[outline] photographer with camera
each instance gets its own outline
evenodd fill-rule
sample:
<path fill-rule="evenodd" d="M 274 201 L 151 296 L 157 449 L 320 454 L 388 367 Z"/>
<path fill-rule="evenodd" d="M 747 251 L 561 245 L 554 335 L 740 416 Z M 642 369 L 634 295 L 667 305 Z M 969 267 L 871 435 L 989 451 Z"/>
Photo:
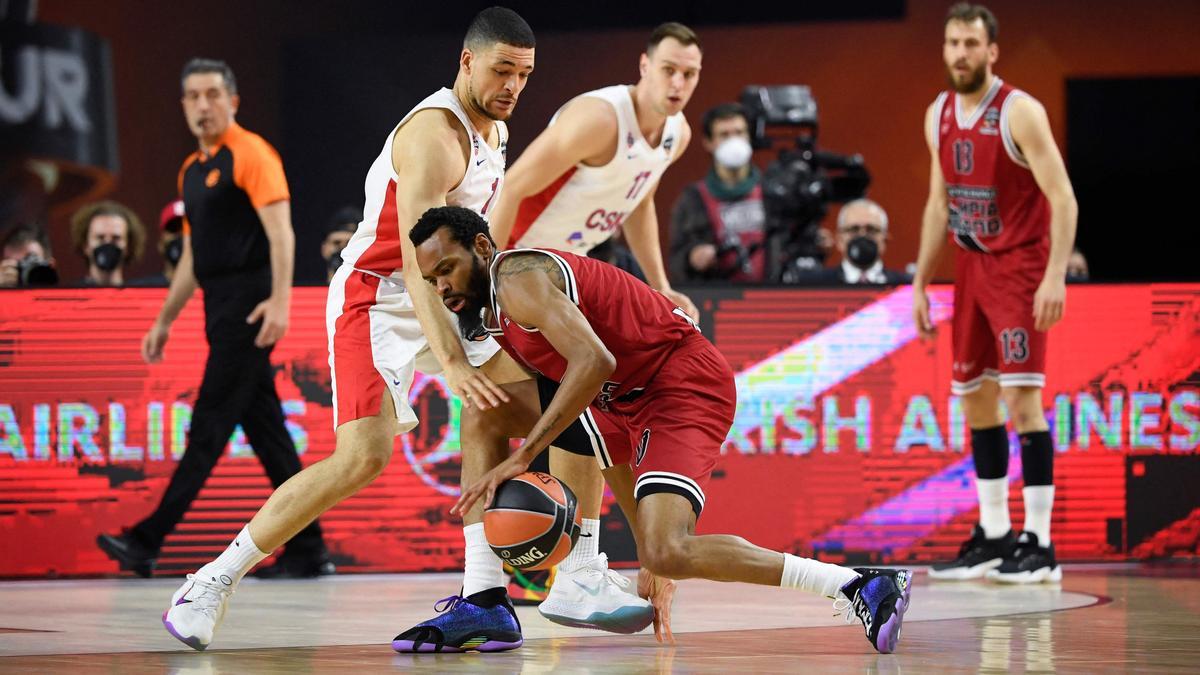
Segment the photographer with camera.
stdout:
<path fill-rule="evenodd" d="M 145 229 L 139 218 L 131 209 L 117 202 L 105 200 L 88 204 L 76 211 L 71 218 L 71 237 L 74 248 L 88 264 L 88 272 L 79 283 L 84 286 L 116 287 L 125 286 L 124 271 L 141 257 L 146 237 Z"/>
<path fill-rule="evenodd" d="M 326 263 L 326 284 L 330 283 L 334 275 L 343 262 L 341 255 L 342 251 L 347 245 L 363 217 L 362 211 L 356 207 L 350 206 L 345 206 L 338 209 L 332 216 L 326 229 L 326 233 L 320 249 L 321 257 Z"/>
<path fill-rule="evenodd" d="M 0 242 L 0 287 L 37 286 L 54 285 L 58 283 L 58 276 L 50 250 L 49 239 L 44 229 L 34 224 L 15 225 L 7 231 Z"/>
<path fill-rule="evenodd" d="M 719 280 L 761 282 L 765 280 L 764 248 L 765 220 L 761 182 L 762 174 L 751 162 L 752 152 L 749 123 L 744 108 L 738 103 L 723 103 L 707 111 L 702 118 L 704 148 L 713 156 L 713 164 L 705 178 L 685 187 L 674 207 L 672 217 L 671 272 L 676 281 L 702 281 Z"/>
<path fill-rule="evenodd" d="M 883 257 L 888 237 L 888 216 L 878 203 L 866 198 L 859 198 L 845 204 L 838 213 L 835 247 L 842 257 L 839 267 L 825 268 L 798 276 L 799 283 L 828 284 L 902 284 L 911 282 L 911 276 L 903 272 L 884 268 Z"/>

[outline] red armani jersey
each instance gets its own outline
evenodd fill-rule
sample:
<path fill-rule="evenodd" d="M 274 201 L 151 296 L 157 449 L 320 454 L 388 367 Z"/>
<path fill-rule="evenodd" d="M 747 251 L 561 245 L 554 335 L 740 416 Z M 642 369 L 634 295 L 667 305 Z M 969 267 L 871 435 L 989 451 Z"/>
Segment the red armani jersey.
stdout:
<path fill-rule="evenodd" d="M 982 253 L 999 253 L 1022 246 L 1033 245 L 1048 249 L 1049 205 L 1035 181 L 1026 159 L 1012 137 L 1008 117 L 1011 106 L 1016 99 L 1028 94 L 1005 83 L 998 76 L 970 117 L 965 116 L 960 99 L 954 92 L 944 92 L 935 100 L 932 119 L 935 128 L 931 130 L 947 189 L 949 212 L 948 230 L 952 239 L 964 249 Z"/>
<path fill-rule="evenodd" d="M 496 267 L 503 258 L 513 254 L 534 253 L 547 255 L 561 266 L 565 283 L 565 293 L 579 308 L 601 341 L 616 360 L 616 369 L 595 400 L 596 407 L 607 411 L 614 400 L 618 409 L 622 398 L 633 395 L 646 386 L 663 365 L 670 354 L 689 336 L 699 336 L 697 327 L 686 314 L 662 295 L 634 277 L 611 265 L 589 258 L 550 249 L 516 249 L 498 253 L 489 268 L 494 289 Z M 493 289 L 492 308 L 494 325 L 487 328 L 512 358 L 561 383 L 568 363 L 535 328 L 524 328 L 508 318 L 500 308 Z"/>

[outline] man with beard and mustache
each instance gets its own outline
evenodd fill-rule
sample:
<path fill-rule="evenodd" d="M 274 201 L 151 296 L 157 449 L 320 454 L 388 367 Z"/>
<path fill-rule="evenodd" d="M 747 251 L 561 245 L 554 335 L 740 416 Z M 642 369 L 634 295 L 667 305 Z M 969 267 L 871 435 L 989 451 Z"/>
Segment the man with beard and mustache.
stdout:
<path fill-rule="evenodd" d="M 551 247 L 584 255 L 621 231 L 651 287 L 696 319 L 699 313 L 688 297 L 672 288 L 663 264 L 654 196 L 662 174 L 686 151 L 692 132 L 682 112 L 699 82 L 703 49 L 697 34 L 682 23 L 666 22 L 653 30 L 639 59 L 640 78 L 635 85 L 616 85 L 584 93 L 565 103 L 507 174 L 505 191 L 490 219 L 494 238 L 505 248 Z M 605 630 L 634 633 L 653 619 L 651 605 L 625 591 L 620 578 L 609 572 L 606 556 L 598 551 L 603 485 L 600 470 L 606 463 L 603 453 L 594 453 L 595 440 L 584 437 L 578 442 L 557 443 L 550 455 L 550 472 L 573 487 L 583 516 L 581 537 L 568 557 L 559 564 L 556 580 L 538 609 L 547 619 L 565 625 L 587 624 Z M 548 401 L 555 384 L 539 377 L 543 398 Z"/>
<path fill-rule="evenodd" d="M 428 374 L 444 373 L 451 390 L 465 401 L 463 419 L 504 401 L 505 393 L 494 383 L 528 376 L 490 340 L 462 342 L 448 309 L 463 310 L 462 298 L 441 301 L 423 280 L 415 264 L 408 230 L 426 209 L 447 204 L 465 207 L 486 217 L 495 205 L 504 176 L 508 119 L 534 67 L 535 38 L 528 24 L 512 10 L 494 7 L 478 13 L 466 33 L 453 88 L 439 90 L 417 105 L 391 132 L 366 176 L 364 218 L 342 254 L 344 262 L 332 280 L 327 302 L 327 326 L 334 398 L 335 450 L 331 456 L 308 467 L 279 487 L 221 555 L 199 569 L 175 594 L 162 622 L 171 634 L 195 649 L 207 648 L 224 615 L 231 594 L 252 567 L 327 510 L 360 490 L 384 471 L 394 450 L 394 438 L 418 424 L 407 397 L 416 369 Z M 452 608 L 424 626 L 420 639 L 409 640 L 410 651 L 492 651 L 515 648 L 522 643 L 521 628 L 505 594 L 501 561 L 490 551 L 479 524 L 466 526 L 467 549 L 463 596 Z M 463 480 L 470 483 L 501 459 L 464 451 Z M 473 448 L 469 425 L 464 422 L 463 447 Z"/>
<path fill-rule="evenodd" d="M 484 413 L 493 419 L 490 447 L 506 450 L 512 436 L 525 439 L 511 456 L 473 484 L 467 485 L 451 513 L 464 513 L 477 504 L 490 502 L 499 484 L 528 470 L 531 461 L 581 417 L 586 416 L 603 440 L 596 453 L 605 459 L 604 475 L 634 531 L 642 567 L 638 580 L 639 593 L 653 599 L 655 636 L 671 643 L 670 614 L 676 579 L 694 578 L 750 583 L 802 590 L 835 599 L 835 607 L 860 620 L 873 647 L 884 654 L 895 650 L 911 594 L 911 571 L 844 567 L 758 547 L 740 537 L 718 534 L 698 535 L 695 528 L 706 502 L 705 492 L 734 417 L 736 398 L 733 372 L 719 350 L 700 333 L 694 321 L 665 296 L 618 268 L 590 258 L 543 247 L 498 251 L 481 216 L 461 207 L 438 207 L 425 213 L 410 231 L 421 273 L 444 298 L 452 295 L 488 303 L 484 325 L 507 352 L 558 385 L 548 402 L 531 380 L 506 385 L 510 404 Z"/>
<path fill-rule="evenodd" d="M 933 566 L 929 575 L 935 579 L 966 579 L 983 577 L 1012 584 L 1060 580 L 1062 575 L 1049 535 L 1053 496 L 1053 448 L 1041 400 L 1045 377 L 1046 332 L 1063 317 L 1066 273 L 1076 231 L 1077 203 L 1043 106 L 1027 94 L 1002 81 L 991 70 L 998 57 L 996 17 L 984 6 L 959 3 L 950 8 L 944 27 L 943 55 L 951 90 L 940 94 L 926 112 L 925 131 L 932 158 L 929 198 L 925 208 L 914 290 L 913 317 L 922 338 L 934 335 L 926 292 L 948 231 L 958 246 L 954 299 L 952 392 L 961 397 L 971 435 L 980 518 L 954 561 Z M 1025 522 L 1021 533 L 1013 533 L 1008 512 L 1008 478 L 1009 440 L 1000 401 L 1004 403 L 1019 439 L 1024 483 Z"/>

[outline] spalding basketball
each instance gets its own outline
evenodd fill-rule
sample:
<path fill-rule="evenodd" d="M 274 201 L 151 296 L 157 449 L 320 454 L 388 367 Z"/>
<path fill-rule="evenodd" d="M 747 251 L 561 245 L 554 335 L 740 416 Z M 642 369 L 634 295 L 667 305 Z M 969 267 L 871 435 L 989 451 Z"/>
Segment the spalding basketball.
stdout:
<path fill-rule="evenodd" d="M 492 502 L 484 512 L 484 534 L 496 555 L 514 568 L 525 570 L 546 569 L 556 564 L 568 555 L 580 532 L 581 516 L 577 508 L 577 499 L 568 486 L 549 474 L 538 472 L 527 472 L 502 483 L 497 489 Z"/>

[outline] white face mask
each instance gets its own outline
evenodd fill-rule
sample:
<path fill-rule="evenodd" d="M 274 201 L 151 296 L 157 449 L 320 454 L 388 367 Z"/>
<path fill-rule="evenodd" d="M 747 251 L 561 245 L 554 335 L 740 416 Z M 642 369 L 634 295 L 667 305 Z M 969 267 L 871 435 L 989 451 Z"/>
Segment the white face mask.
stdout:
<path fill-rule="evenodd" d="M 750 160 L 753 151 L 750 144 L 744 137 L 730 137 L 721 142 L 714 151 L 714 158 L 720 165 L 728 169 L 738 169 L 746 165 Z"/>

